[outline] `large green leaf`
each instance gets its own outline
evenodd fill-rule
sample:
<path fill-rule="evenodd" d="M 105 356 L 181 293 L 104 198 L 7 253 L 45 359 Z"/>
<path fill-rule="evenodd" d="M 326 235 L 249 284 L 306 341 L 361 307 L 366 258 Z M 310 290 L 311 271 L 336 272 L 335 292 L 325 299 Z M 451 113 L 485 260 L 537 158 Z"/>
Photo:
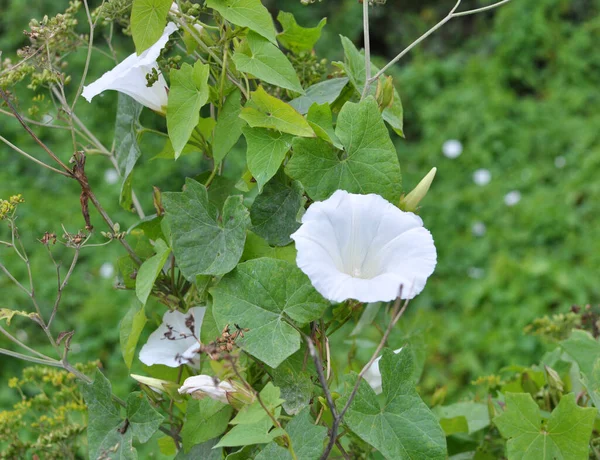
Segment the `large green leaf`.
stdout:
<path fill-rule="evenodd" d="M 112 399 L 112 390 L 110 382 L 98 369 L 93 383 L 87 384 L 82 384 L 81 388 L 88 410 L 88 424 L 87 433 L 89 456 L 90 460 L 95 460 L 99 458 L 107 459 L 132 460 L 137 459 L 137 453 L 132 444 L 133 430 L 125 429 L 125 419 L 120 415 L 120 411 Z"/>
<path fill-rule="evenodd" d="M 260 86 L 257 90 L 251 93 L 251 99 L 242 110 L 240 116 L 243 119 L 252 127 L 270 128 L 281 132 L 303 137 L 314 137 L 315 133 L 305 118 L 290 105 L 277 98 L 270 95 Z"/>
<path fill-rule="evenodd" d="M 208 0 L 206 4 L 208 7 L 216 10 L 228 21 L 236 25 L 243 27 L 247 27 L 276 45 L 275 33 L 275 29 L 272 18 L 268 10 L 262 4 L 260 0 Z"/>
<path fill-rule="evenodd" d="M 195 445 L 203 443 L 224 433 L 227 428 L 233 410 L 232 406 L 209 398 L 205 398 L 200 400 L 191 400 L 188 404 L 185 422 L 181 433 L 184 449 L 187 453 Z"/>
<path fill-rule="evenodd" d="M 254 259 L 263 258 L 270 258 L 282 260 L 295 264 L 297 252 L 294 245 L 292 244 L 282 247 L 272 247 L 262 238 L 249 230 L 241 259 L 243 262 Z"/>
<path fill-rule="evenodd" d="M 586 331 L 574 329 L 569 338 L 560 343 L 561 348 L 575 360 L 579 366 L 581 372 L 588 376 L 592 375 L 595 363 L 600 356 L 600 343 Z"/>
<path fill-rule="evenodd" d="M 256 180 L 259 190 L 276 174 L 292 144 L 293 136 L 264 128 L 252 128 L 246 125 L 242 130 L 247 142 L 247 162 L 248 168 L 252 175 Z"/>
<path fill-rule="evenodd" d="M 121 322 L 119 331 L 121 352 L 128 369 L 131 368 L 137 344 L 140 336 L 147 321 L 143 304 L 133 305 L 128 311 Z"/>
<path fill-rule="evenodd" d="M 277 38 L 282 45 L 289 50 L 295 53 L 303 51 L 311 51 L 321 35 L 321 31 L 327 22 L 327 18 L 323 18 L 316 27 L 308 28 L 302 27 L 298 25 L 292 13 L 281 11 L 278 14 L 277 19 L 281 24 L 284 31 L 278 34 Z"/>
<path fill-rule="evenodd" d="M 341 39 L 344 50 L 345 58 L 344 67 L 347 74 L 357 93 L 362 94 L 364 87 L 366 74 L 364 53 L 358 51 L 352 41 L 345 37 L 341 36 Z M 400 97 L 396 89 L 394 89 L 394 97 L 393 104 L 383 110 L 382 115 L 383 119 L 388 123 L 397 134 L 403 136 L 403 109 Z M 373 83 L 370 88 L 369 94 L 374 96 L 376 91 L 376 83 Z M 376 65 L 371 64 L 372 76 L 379 71 Z M 382 75 L 379 80 L 386 78 Z"/>
<path fill-rule="evenodd" d="M 292 100 L 289 104 L 302 114 L 306 114 L 313 103 L 322 104 L 331 104 L 337 99 L 349 80 L 346 76 L 342 78 L 335 78 L 314 84 L 307 89 L 305 94 L 297 98 Z"/>
<path fill-rule="evenodd" d="M 421 399 L 416 390 L 413 379 L 414 365 L 412 354 L 405 346 L 400 353 L 396 354 L 388 349 L 384 350 L 380 364 L 383 386 L 384 403 L 380 404 L 375 393 L 365 380 L 361 381 L 357 394 L 344 419 L 346 424 L 355 434 L 374 447 L 386 458 L 396 460 L 409 459 L 413 460 L 446 459 L 446 442 L 445 435 L 436 417 Z M 350 389 L 354 384 L 356 376 L 350 379 L 350 385 L 347 392 L 339 401 L 338 407 L 343 407 L 346 403 Z"/>
<path fill-rule="evenodd" d="M 154 44 L 161 36 L 166 25 L 167 16 L 173 0 L 134 0 L 131 13 L 131 31 L 136 49 L 138 55 Z"/>
<path fill-rule="evenodd" d="M 216 163 L 220 163 L 235 145 L 239 139 L 242 133 L 242 128 L 245 123 L 239 116 L 241 109 L 241 95 L 240 91 L 236 89 L 227 97 L 219 114 L 217 122 L 214 131 L 214 135 L 212 145 L 213 158 Z"/>
<path fill-rule="evenodd" d="M 154 285 L 156 279 L 160 273 L 168 258 L 171 252 L 171 248 L 161 239 L 157 239 L 154 246 L 156 254 L 145 261 L 140 267 L 136 279 L 136 296 L 142 304 L 146 303 Z"/>
<path fill-rule="evenodd" d="M 282 430 L 276 428 L 272 430 L 273 424 L 271 419 L 267 417 L 253 424 L 241 425 L 234 426 L 230 431 L 223 436 L 217 445 L 217 447 L 227 447 L 244 446 L 252 444 L 265 444 L 270 442 L 283 434 Z"/>
<path fill-rule="evenodd" d="M 114 141 L 117 164 L 122 180 L 120 196 L 120 204 L 126 210 L 131 211 L 133 206 L 131 182 L 132 178 L 131 174 L 136 163 L 141 155 L 141 151 L 137 141 L 137 131 L 141 126 L 139 119 L 143 106 L 127 95 L 119 92 L 118 97 L 118 103 Z"/>
<path fill-rule="evenodd" d="M 261 194 L 257 196 L 250 210 L 250 215 L 254 232 L 265 239 L 270 245 L 279 246 L 284 246 L 292 242 L 290 235 L 298 229 L 300 225 L 297 219 L 298 214 L 303 205 L 303 189 L 299 182 L 295 181 L 288 185 L 284 178 L 275 177 L 266 184 Z"/>
<path fill-rule="evenodd" d="M 336 135 L 333 126 L 333 116 L 329 104 L 321 104 L 313 103 L 309 109 L 307 116 L 307 121 L 317 136 L 338 148 L 342 149 L 343 147 Z"/>
<path fill-rule="evenodd" d="M 290 451 L 274 442 L 269 444 L 263 449 L 259 453 L 255 458 L 255 460 L 293 460 Z M 297 458 L 303 458 L 298 456 L 297 456 Z"/>
<path fill-rule="evenodd" d="M 292 445 L 297 458 L 305 460 L 318 460 L 324 449 L 324 441 L 327 434 L 327 428 L 324 426 L 315 425 L 314 421 L 311 416 L 309 408 L 306 408 L 298 414 L 287 424 L 285 428 L 292 441 Z"/>
<path fill-rule="evenodd" d="M 336 190 L 343 189 L 349 192 L 362 194 L 375 193 L 394 203 L 398 201 L 401 193 L 401 176 L 400 167 L 395 149 L 384 124 L 376 102 L 371 96 L 359 103 L 346 103 L 339 114 L 335 133 L 345 149 L 341 152 L 328 143 L 320 139 L 307 139 L 295 138 L 293 145 L 293 156 L 285 168 L 288 175 L 301 182 L 309 196 L 314 200 L 322 200 L 327 198 Z"/>
<path fill-rule="evenodd" d="M 300 93 L 304 93 L 295 70 L 290 62 L 281 50 L 267 40 L 256 33 L 250 32 L 247 37 L 247 43 L 238 48 L 232 57 L 237 70 L 248 73 L 268 83 Z"/>
<path fill-rule="evenodd" d="M 308 278 L 296 266 L 281 260 L 262 258 L 249 261 L 241 264 L 232 272 L 224 277 L 218 285 L 210 291 L 213 297 L 213 313 L 219 329 L 228 324 L 237 324 L 241 327 L 250 329 L 238 343 L 243 349 L 268 365 L 275 368 L 300 348 L 300 333 L 286 321 L 292 320 L 302 324 L 318 319 L 329 305 L 313 288 Z"/>
<path fill-rule="evenodd" d="M 454 433 L 458 432 L 473 433 L 489 426 L 490 422 L 489 412 L 487 404 L 483 403 L 469 402 L 460 402 L 446 406 L 438 407 L 433 411 L 438 416 L 443 427 L 445 423 L 449 423 L 453 420 L 460 419 L 464 420 L 464 425 L 460 423 L 461 427 L 460 431 L 454 429 Z M 445 428 L 446 434 L 449 433 Z M 458 427 L 455 424 L 454 428 Z"/>
<path fill-rule="evenodd" d="M 208 78 L 210 71 L 209 65 L 196 61 L 193 67 L 187 63 L 183 64 L 180 69 L 172 69 L 170 73 L 171 81 L 167 109 L 167 128 L 176 159 L 181 154 L 200 119 L 200 109 L 207 102 L 209 93 L 208 86 Z"/>
<path fill-rule="evenodd" d="M 127 399 L 127 418 L 130 428 L 141 443 L 146 443 L 154 434 L 159 429 L 164 417 L 151 406 L 143 392 L 132 392 Z"/>
<path fill-rule="evenodd" d="M 185 192 L 178 193 L 174 192 L 161 194 L 166 214 L 166 219 L 171 229 L 172 234 L 173 250 L 180 269 L 188 280 L 195 281 L 196 275 L 221 275 L 230 271 L 236 266 L 242 254 L 246 237 L 246 230 L 250 222 L 249 213 L 243 204 L 242 196 L 231 196 L 226 200 L 220 215 L 214 206 L 209 203 L 207 191 L 205 187 L 192 179 L 187 178 Z"/>
<path fill-rule="evenodd" d="M 588 458 L 589 449 L 588 445 L 597 411 L 593 408 L 585 408 L 577 406 L 574 393 L 564 395 L 550 416 L 547 422 L 543 423 L 539 407 L 528 393 L 505 393 L 506 407 L 505 412 L 495 418 L 494 422 L 503 436 L 508 439 L 507 450 L 509 460 L 552 460 L 557 459 L 584 460 Z"/>
<path fill-rule="evenodd" d="M 187 452 L 184 449 L 180 450 L 174 460 L 223 460 L 223 449 L 219 448 L 214 448 L 218 441 L 218 439 L 213 439 L 194 446 Z"/>

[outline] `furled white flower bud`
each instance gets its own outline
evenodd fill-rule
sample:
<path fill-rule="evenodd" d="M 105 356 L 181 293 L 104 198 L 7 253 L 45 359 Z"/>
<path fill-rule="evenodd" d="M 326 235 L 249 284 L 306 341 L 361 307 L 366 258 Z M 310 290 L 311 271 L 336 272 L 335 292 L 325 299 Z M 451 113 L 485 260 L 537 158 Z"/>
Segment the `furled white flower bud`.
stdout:
<path fill-rule="evenodd" d="M 215 377 L 207 375 L 198 375 L 187 378 L 178 390 L 180 394 L 189 394 L 195 399 L 201 399 L 207 396 L 212 399 L 220 401 L 224 403 L 229 403 L 228 399 L 228 395 L 236 391 L 234 387 L 229 382 L 221 381 Z"/>

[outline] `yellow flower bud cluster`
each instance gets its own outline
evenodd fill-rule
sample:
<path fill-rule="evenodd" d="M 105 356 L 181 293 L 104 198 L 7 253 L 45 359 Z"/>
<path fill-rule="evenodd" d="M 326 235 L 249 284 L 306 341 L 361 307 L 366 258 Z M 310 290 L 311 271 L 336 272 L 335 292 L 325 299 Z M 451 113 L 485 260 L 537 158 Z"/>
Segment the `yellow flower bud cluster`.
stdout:
<path fill-rule="evenodd" d="M 5 219 L 13 214 L 18 204 L 25 202 L 20 194 L 11 196 L 8 200 L 0 200 L 0 221 Z"/>

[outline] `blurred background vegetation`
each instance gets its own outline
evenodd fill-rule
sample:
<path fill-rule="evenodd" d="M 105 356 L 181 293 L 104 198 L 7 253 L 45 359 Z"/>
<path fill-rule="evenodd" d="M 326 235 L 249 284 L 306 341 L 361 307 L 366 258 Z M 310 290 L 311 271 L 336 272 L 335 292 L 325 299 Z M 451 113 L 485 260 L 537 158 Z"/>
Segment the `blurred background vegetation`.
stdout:
<path fill-rule="evenodd" d="M 394 67 L 391 73 L 404 103 L 405 139 L 394 137 L 403 172 L 404 190 L 408 191 L 435 165 L 439 171 L 420 213 L 436 241 L 439 263 L 424 292 L 412 302 L 390 344 L 395 349 L 410 340 L 418 351 L 425 369 L 420 389 L 427 396 L 442 388 L 451 402 L 475 393 L 470 381 L 511 364 L 530 364 L 540 358 L 545 346 L 537 337 L 525 335 L 522 329 L 536 317 L 568 310 L 572 304 L 597 303 L 600 296 L 598 269 L 600 265 L 600 52 L 600 0 L 516 0 L 492 12 L 452 20 Z M 109 371 L 117 395 L 133 387 L 119 350 L 119 322 L 134 301 L 134 293 L 114 289 L 118 257 L 125 253 L 116 242 L 106 247 L 86 249 L 64 297 L 57 330 L 76 330 L 71 361 L 100 360 Z M 31 256 L 38 295 L 48 313 L 54 300 L 56 281 L 54 268 L 39 240 L 46 230 L 62 234 L 61 223 L 72 233 L 83 227 L 77 184 L 42 169 L 2 145 L 0 149 L 0 198 L 21 192 L 27 203 L 20 206 L 18 226 Z M 454 0 L 395 0 L 374 9 L 371 26 L 374 61 L 380 66 L 442 18 L 454 6 Z M 316 49 L 317 55 L 334 61 L 343 59 L 339 33 L 349 37 L 360 47 L 362 40 L 361 8 L 356 0 L 325 0 L 304 7 L 299 1 L 273 0 L 266 2 L 274 14 L 280 9 L 294 13 L 300 25 L 314 26 L 322 16 L 329 19 Z M 187 155 L 176 162 L 153 159 L 165 144 L 162 137 L 144 136 L 143 155 L 134 174 L 134 186 L 147 212 L 152 212 L 152 185 L 168 191 L 180 189 L 185 177 L 201 173 L 207 168 L 198 155 Z M 2 58 L 15 58 L 15 50 L 27 43 L 23 32 L 31 18 L 54 14 L 67 8 L 67 0 L 0 0 L 0 47 Z M 88 158 L 87 169 L 91 185 L 111 216 L 125 229 L 136 223 L 135 216 L 119 208 L 119 184 L 112 182 L 110 161 L 100 156 Z M 110 91 L 89 104 L 81 98 L 77 108 L 80 117 L 105 144 L 111 146 L 117 95 Z M 340 355 L 338 366 L 344 366 L 348 343 L 364 362 L 375 343 L 351 336 L 351 326 L 336 333 L 332 347 Z M 3 115 L 0 122 L 0 133 L 26 151 L 42 154 L 16 122 Z M 73 152 L 68 132 L 40 128 L 36 132 L 66 160 Z M 28 309 L 27 299 L 4 277 L 0 277 L 1 307 Z M 43 342 L 41 331 L 25 320 L 15 319 L 12 326 L 19 329 L 19 338 L 33 347 Z M 17 91 L 23 107 L 38 106 L 41 112 L 52 106 L 47 99 L 31 101 L 36 94 L 23 86 Z M 109 58 L 97 53 L 92 61 L 88 83 L 112 66 Z M 2 382 L 17 374 L 23 363 L 2 357 L 0 371 Z M 0 249 L 0 259 L 20 278 L 27 274 L 7 249 Z M 133 51 L 133 42 L 118 32 L 114 45 L 120 60 Z M 463 146 L 462 154 L 454 159 L 443 156 L 442 147 L 447 140 L 459 140 Z M 84 49 L 72 54 L 70 70 L 76 82 L 86 55 Z M 20 398 L 15 390 L 0 384 L 0 409 Z M 491 180 L 485 185 L 476 184 L 473 173 L 482 168 L 490 172 Z M 147 126 L 161 128 L 164 121 L 144 110 Z M 521 200 L 509 207 L 504 200 L 509 192 L 518 192 Z M 57 246 L 56 257 L 68 264 L 70 252 Z M 492 2 L 464 0 L 464 10 Z M 149 315 L 157 319 L 164 309 L 149 304 Z M 240 145 L 229 161 L 244 159 L 244 147 Z M 91 215 L 99 231 L 102 227 L 98 214 Z M 139 362 L 131 371 L 143 374 Z"/>

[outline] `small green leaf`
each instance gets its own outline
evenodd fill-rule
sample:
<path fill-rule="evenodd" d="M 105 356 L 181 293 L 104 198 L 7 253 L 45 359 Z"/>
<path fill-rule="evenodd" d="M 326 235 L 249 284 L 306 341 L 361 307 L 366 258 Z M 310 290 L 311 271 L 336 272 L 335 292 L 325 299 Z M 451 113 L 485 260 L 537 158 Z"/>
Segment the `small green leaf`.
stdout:
<path fill-rule="evenodd" d="M 341 39 L 345 54 L 345 60 L 344 67 L 357 93 L 362 94 L 364 87 L 366 74 L 364 53 L 358 51 L 352 41 L 345 37 L 341 36 Z M 382 113 L 383 118 L 392 128 L 398 135 L 403 136 L 403 109 L 400 97 L 397 91 L 394 88 L 394 100 L 392 106 L 384 109 Z M 374 96 L 376 91 L 376 83 L 373 83 L 370 88 L 369 94 Z M 373 75 L 379 71 L 375 65 L 371 64 L 371 70 Z M 386 76 L 382 75 L 379 79 L 383 80 Z"/>
<path fill-rule="evenodd" d="M 577 406 L 574 393 L 564 395 L 546 423 L 543 424 L 539 407 L 528 393 L 505 393 L 506 407 L 505 412 L 495 418 L 494 422 L 503 436 L 508 439 L 507 450 L 509 460 L 550 460 L 557 459 L 584 460 L 588 458 L 590 437 L 597 411 L 593 408 L 585 408 Z"/>
<path fill-rule="evenodd" d="M 146 260 L 140 267 L 136 279 L 136 296 L 144 306 L 145 305 L 154 285 L 156 279 L 160 273 L 168 258 L 171 252 L 171 250 L 163 240 L 159 239 L 155 242 L 154 248 L 157 254 Z"/>
<path fill-rule="evenodd" d="M 286 166 L 286 173 L 291 177 L 300 181 L 308 194 L 314 201 L 326 199 L 336 190 L 343 189 L 349 192 L 362 194 L 375 193 L 394 203 L 399 201 L 401 190 L 401 173 L 397 155 L 381 116 L 376 102 L 371 96 L 359 103 L 346 103 L 339 114 L 335 133 L 345 148 L 344 152 L 340 152 L 331 145 L 320 139 L 309 139 L 295 138 L 293 145 L 293 156 Z"/>
<path fill-rule="evenodd" d="M 233 409 L 230 405 L 208 398 L 198 400 L 193 399 L 189 401 L 185 420 L 181 434 L 185 453 L 189 452 L 192 447 L 217 437 L 224 433 L 227 428 Z"/>
<path fill-rule="evenodd" d="M 164 417 L 151 406 L 143 392 L 132 392 L 127 399 L 127 418 L 129 422 L 130 428 L 141 443 L 146 443 L 154 434 L 159 429 Z"/>
<path fill-rule="evenodd" d="M 258 400 L 249 405 L 243 406 L 235 417 L 230 422 L 231 425 L 245 425 L 254 424 L 266 418 L 270 418 L 268 414 L 266 413 L 265 408 L 274 416 L 277 408 L 281 405 L 283 401 L 280 397 L 280 389 L 276 387 L 269 381 L 260 392 L 261 401 L 263 402 L 262 406 Z"/>
<path fill-rule="evenodd" d="M 243 204 L 242 196 L 231 196 L 226 200 L 220 215 L 215 207 L 209 203 L 206 187 L 188 177 L 185 191 L 181 193 L 167 192 L 162 194 L 163 205 L 166 212 L 166 219 L 172 231 L 173 250 L 180 269 L 186 278 L 191 281 L 195 280 L 196 275 L 222 275 L 232 270 L 237 264 L 242 254 L 246 237 L 246 230 L 250 223 L 249 213 Z"/>
<path fill-rule="evenodd" d="M 147 321 L 144 309 L 144 304 L 134 305 L 130 308 L 120 324 L 120 342 L 121 352 L 128 369 L 130 369 L 134 358 L 137 344 L 140 336 Z"/>
<path fill-rule="evenodd" d="M 276 174 L 292 144 L 293 136 L 264 128 L 252 128 L 246 125 L 242 130 L 247 142 L 247 163 L 249 170 L 256 181 L 260 190 Z"/>
<path fill-rule="evenodd" d="M 154 44 L 161 36 L 166 25 L 167 16 L 173 0 L 134 0 L 131 13 L 131 30 L 136 50 L 138 55 Z"/>
<path fill-rule="evenodd" d="M 292 457 L 288 449 L 281 446 L 274 442 L 272 442 L 259 452 L 259 453 L 255 458 L 255 460 L 292 460 Z M 297 457 L 298 458 L 304 458 L 302 457 Z"/>
<path fill-rule="evenodd" d="M 384 350 L 380 363 L 385 403 L 381 404 L 369 384 L 362 380 L 355 398 L 345 416 L 345 423 L 357 435 L 375 448 L 387 459 L 401 460 L 406 459 L 417 460 L 446 459 L 446 442 L 445 435 L 436 417 L 421 399 L 416 390 L 413 380 L 414 365 L 412 355 L 406 346 L 397 354 L 388 349 Z M 338 407 L 341 408 L 346 404 L 351 388 L 355 385 L 356 375 L 349 379 L 348 392 L 339 400 Z"/>
<path fill-rule="evenodd" d="M 196 61 L 193 67 L 185 62 L 180 69 L 172 69 L 170 73 L 171 82 L 166 115 L 168 132 L 176 158 L 181 154 L 200 119 L 200 109 L 208 101 L 208 78 L 210 71 L 209 65 Z"/>
<path fill-rule="evenodd" d="M 136 163 L 141 155 L 141 151 L 137 141 L 137 131 L 141 126 L 139 119 L 143 106 L 127 95 L 119 92 L 118 97 L 118 104 L 114 138 L 115 152 L 116 159 L 119 172 L 122 178 L 122 183 L 120 197 L 120 204 L 126 210 L 131 211 L 133 207 L 131 184 L 131 174 Z"/>
<path fill-rule="evenodd" d="M 308 406 L 312 397 L 315 388 L 311 376 L 316 376 L 313 369 L 304 361 L 305 353 L 302 349 L 288 358 L 276 368 L 268 372 L 272 375 L 274 384 L 280 388 L 281 392 L 281 396 L 284 400 L 283 407 L 288 414 L 295 415 Z"/>
<path fill-rule="evenodd" d="M 306 114 L 313 103 L 322 104 L 333 104 L 340 95 L 342 91 L 346 86 L 349 80 L 346 76 L 342 78 L 335 78 L 314 84 L 307 89 L 305 94 L 289 102 L 289 104 L 302 114 Z"/>
<path fill-rule="evenodd" d="M 243 27 L 247 27 L 265 38 L 272 43 L 276 45 L 275 32 L 275 28 L 270 13 L 262 4 L 260 0 L 208 0 L 206 4 L 208 7 L 216 10 L 228 21 L 236 25 Z"/>
<path fill-rule="evenodd" d="M 137 453 L 132 444 L 133 436 L 133 430 L 125 429 L 125 421 L 116 405 L 112 399 L 112 390 L 110 382 L 98 369 L 93 383 L 81 385 L 81 390 L 88 408 L 88 425 L 87 432 L 89 455 L 90 460 L 101 458 L 106 459 L 133 460 L 137 459 Z"/>
<path fill-rule="evenodd" d="M 274 439 L 282 435 L 284 431 L 277 429 L 271 430 L 273 423 L 270 417 L 266 417 L 255 423 L 239 425 L 235 426 L 227 433 L 223 436 L 216 447 L 227 447 L 244 446 L 252 444 L 264 444 L 269 443 Z M 280 409 L 278 409 L 276 415 L 278 418 Z"/>
<path fill-rule="evenodd" d="M 309 408 L 305 408 L 288 423 L 285 428 L 292 441 L 292 445 L 295 453 L 298 459 L 309 460 L 318 460 L 323 452 L 324 448 L 324 443 L 327 433 L 327 428 L 324 426 L 315 425 L 314 421 L 311 416 Z"/>
<path fill-rule="evenodd" d="M 276 176 L 266 184 L 261 194 L 257 196 L 250 210 L 250 215 L 254 232 L 265 239 L 272 246 L 285 246 L 292 242 L 290 235 L 298 229 L 300 225 L 296 217 L 303 205 L 304 200 L 302 187 L 299 182 L 295 181 L 288 185 Z"/>
<path fill-rule="evenodd" d="M 579 366 L 581 372 L 586 375 L 591 376 L 593 372 L 594 365 L 600 356 L 600 343 L 586 331 L 574 329 L 569 338 L 560 343 L 561 348 L 575 360 Z"/>
<path fill-rule="evenodd" d="M 490 425 L 489 411 L 486 403 L 467 402 L 460 402 L 447 406 L 438 407 L 433 410 L 439 418 L 442 426 L 448 435 L 445 425 L 451 425 L 456 430 L 459 428 L 465 431 L 454 431 L 454 433 L 463 432 L 471 434 Z"/>
<path fill-rule="evenodd" d="M 272 247 L 262 238 L 249 230 L 246 240 L 241 260 L 243 262 L 254 259 L 263 258 L 269 258 L 283 260 L 295 264 L 297 252 L 294 245 L 292 244 L 282 247 Z"/>
<path fill-rule="evenodd" d="M 321 31 L 327 22 L 327 18 L 323 18 L 316 27 L 308 28 L 302 27 L 298 25 L 292 13 L 280 11 L 278 14 L 277 19 L 281 24 L 283 28 L 283 32 L 279 33 L 277 37 L 280 43 L 286 48 L 294 53 L 298 53 L 302 51 L 311 51 L 321 35 Z"/>
<path fill-rule="evenodd" d="M 314 137 L 315 134 L 306 119 L 291 106 L 277 98 L 270 95 L 260 86 L 257 90 L 251 93 L 251 99 L 242 110 L 240 116 L 243 119 L 252 127 L 270 128 L 281 132 L 303 137 Z"/>
<path fill-rule="evenodd" d="M 309 109 L 307 116 L 307 121 L 318 137 L 335 146 L 339 149 L 342 149 L 343 147 L 336 135 L 333 128 L 333 117 L 329 104 L 323 104 L 321 105 L 314 103 Z"/>
<path fill-rule="evenodd" d="M 242 128 L 245 124 L 243 120 L 238 117 L 241 111 L 241 95 L 240 91 L 236 89 L 226 99 L 220 112 L 214 132 L 214 136 L 212 146 L 213 158 L 216 163 L 220 163 L 235 145 L 239 139 L 242 133 Z"/>
<path fill-rule="evenodd" d="M 303 94 L 303 90 L 295 70 L 290 62 L 281 50 L 267 40 L 256 33 L 250 32 L 247 37 L 247 43 L 239 47 L 233 55 L 233 60 L 237 69 L 240 71 L 248 73 L 268 83 Z"/>
<path fill-rule="evenodd" d="M 224 277 L 217 286 L 210 291 L 213 297 L 213 314 L 219 328 L 223 328 L 227 324 L 236 324 L 249 329 L 237 343 L 247 352 L 274 368 L 278 367 L 284 360 L 300 348 L 300 334 L 288 321 L 292 320 L 302 324 L 318 319 L 329 305 L 313 288 L 308 277 L 292 264 L 279 260 L 263 258 L 251 260 L 238 265 L 234 271 Z"/>

